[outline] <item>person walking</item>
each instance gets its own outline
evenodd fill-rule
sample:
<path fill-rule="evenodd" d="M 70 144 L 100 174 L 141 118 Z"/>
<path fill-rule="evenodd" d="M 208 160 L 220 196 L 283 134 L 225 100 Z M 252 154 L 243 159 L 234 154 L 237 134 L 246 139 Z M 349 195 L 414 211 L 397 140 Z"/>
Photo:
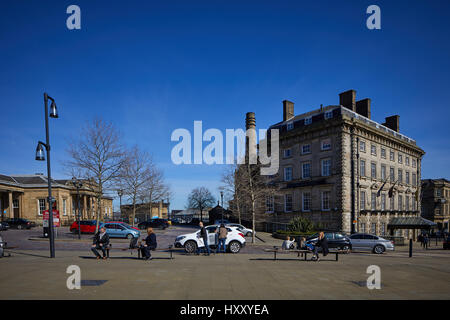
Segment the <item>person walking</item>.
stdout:
<path fill-rule="evenodd" d="M 210 249 L 208 241 L 208 233 L 205 227 L 204 226 L 202 221 L 199 222 L 200 232 L 200 238 L 203 240 L 205 253 L 204 254 L 208 256 L 210 255 Z M 200 247 L 198 247 L 197 250 L 197 255 L 198 255 L 200 251 Z"/>
<path fill-rule="evenodd" d="M 147 236 L 144 241 L 144 242 L 141 243 L 141 250 L 142 258 L 147 261 L 152 259 L 150 251 L 156 249 L 157 245 L 157 242 L 155 233 L 153 232 L 153 228 L 149 227 L 148 229 L 147 227 Z"/>
<path fill-rule="evenodd" d="M 228 231 L 224 224 L 222 223 L 216 232 L 218 233 L 218 244 L 216 252 L 220 252 L 221 250 L 221 246 L 223 249 L 223 253 L 227 252 L 226 251 L 226 243 L 227 235 Z"/>
<path fill-rule="evenodd" d="M 320 260 L 318 253 L 318 248 L 321 247 L 323 256 L 329 255 L 327 254 L 329 253 L 328 246 L 328 242 L 325 236 L 324 237 L 324 232 L 320 232 L 319 235 L 318 240 L 315 246 L 314 251 L 314 256 L 312 256 L 316 258 L 316 262 Z"/>
<path fill-rule="evenodd" d="M 429 237 L 427 233 L 426 232 L 423 238 L 424 245 L 424 249 L 428 249 L 429 239 Z"/>
<path fill-rule="evenodd" d="M 106 232 L 106 229 L 103 227 L 95 234 L 91 250 L 95 255 L 97 259 L 98 259 L 102 258 L 97 250 L 101 249 L 103 254 L 103 259 L 105 260 L 107 259 L 106 254 L 107 247 L 109 246 L 109 240 L 110 242 L 109 236 Z"/>
<path fill-rule="evenodd" d="M 420 242 L 422 249 L 424 246 L 424 239 L 423 234 L 419 234 L 418 239 L 418 241 Z"/>

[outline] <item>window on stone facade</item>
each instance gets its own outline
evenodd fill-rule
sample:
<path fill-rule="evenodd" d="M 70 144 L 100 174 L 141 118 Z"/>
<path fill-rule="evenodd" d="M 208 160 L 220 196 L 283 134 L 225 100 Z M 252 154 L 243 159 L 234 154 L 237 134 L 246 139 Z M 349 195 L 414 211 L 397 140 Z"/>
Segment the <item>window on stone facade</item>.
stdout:
<path fill-rule="evenodd" d="M 391 197 L 390 200 L 390 209 L 392 212 L 395 208 L 394 207 L 394 197 Z"/>
<path fill-rule="evenodd" d="M 408 167 L 410 163 L 409 159 L 410 161 L 410 159 L 407 155 L 405 158 L 405 163 Z"/>
<path fill-rule="evenodd" d="M 366 207 L 365 202 L 366 204 L 366 192 L 364 191 L 360 191 L 360 210 L 365 210 Z"/>
<path fill-rule="evenodd" d="M 293 122 L 289 122 L 288 124 L 287 122 L 287 129 L 288 131 L 293 129 L 294 127 L 294 126 Z"/>
<path fill-rule="evenodd" d="M 14 209 L 18 209 L 19 207 L 19 200 L 18 199 L 14 199 L 13 202 L 13 207 Z"/>
<path fill-rule="evenodd" d="M 383 237 L 386 233 L 386 223 L 381 223 L 380 226 L 380 233 Z"/>
<path fill-rule="evenodd" d="M 371 153 L 372 155 L 376 155 L 377 154 L 376 151 L 376 145 L 373 145 L 372 143 L 371 148 Z"/>
<path fill-rule="evenodd" d="M 284 170 L 284 180 L 287 181 L 291 181 L 292 179 L 292 167 L 285 167 Z"/>
<path fill-rule="evenodd" d="M 322 162 L 322 176 L 330 176 L 331 174 L 331 160 L 329 159 L 323 159 Z"/>
<path fill-rule="evenodd" d="M 307 117 L 309 118 L 305 118 L 304 121 L 304 125 L 308 125 L 312 123 L 312 117 Z"/>
<path fill-rule="evenodd" d="M 398 195 L 398 210 L 401 211 L 403 210 L 403 199 L 402 195 Z"/>
<path fill-rule="evenodd" d="M 376 169 L 376 163 L 372 162 L 371 165 L 371 176 L 374 180 L 375 179 L 377 178 Z"/>
<path fill-rule="evenodd" d="M 307 162 L 306 162 L 302 164 L 302 177 L 303 179 L 310 178 L 311 176 L 311 163 Z"/>
<path fill-rule="evenodd" d="M 436 189 L 436 197 L 441 197 L 442 194 L 441 189 Z"/>
<path fill-rule="evenodd" d="M 267 195 L 266 198 L 266 213 L 273 213 L 274 211 L 274 197 L 271 195 Z"/>
<path fill-rule="evenodd" d="M 62 200 L 63 211 L 63 215 L 66 216 L 67 214 L 67 200 L 65 199 Z"/>
<path fill-rule="evenodd" d="M 402 154 L 399 153 L 398 156 L 398 163 L 401 163 L 399 164 L 403 163 L 403 159 Z"/>
<path fill-rule="evenodd" d="M 330 210 L 330 191 L 325 191 L 323 192 L 322 193 L 322 210 Z"/>
<path fill-rule="evenodd" d="M 286 158 L 291 156 L 291 149 L 285 149 L 284 152 L 284 157 Z"/>
<path fill-rule="evenodd" d="M 321 150 L 330 150 L 331 148 L 331 141 L 330 139 L 326 139 L 322 141 L 321 146 Z"/>
<path fill-rule="evenodd" d="M 377 234 L 376 229 L 376 223 L 371 223 L 371 234 L 375 235 Z"/>
<path fill-rule="evenodd" d="M 395 152 L 391 150 L 390 153 L 390 160 L 393 161 L 394 161 L 395 157 Z"/>
<path fill-rule="evenodd" d="M 412 167 L 415 168 L 416 168 L 417 164 L 417 163 L 416 159 L 412 159 Z"/>
<path fill-rule="evenodd" d="M 383 159 L 386 159 L 386 149 L 385 148 L 381 148 L 380 150 L 381 156 Z"/>
<path fill-rule="evenodd" d="M 286 194 L 285 197 L 285 212 L 291 212 L 292 210 L 292 194 Z"/>
<path fill-rule="evenodd" d="M 376 193 L 372 192 L 371 195 L 371 210 L 376 210 Z"/>
<path fill-rule="evenodd" d="M 332 111 L 328 111 L 326 112 L 325 113 L 325 119 L 331 119 L 333 116 L 333 112 Z"/>
<path fill-rule="evenodd" d="M 302 146 L 302 154 L 307 154 L 311 153 L 311 146 L 310 144 L 306 144 Z"/>
<path fill-rule="evenodd" d="M 39 210 L 39 215 L 41 215 L 44 213 L 42 212 L 46 210 L 46 200 L 44 199 L 40 199 L 38 200 Z"/>
<path fill-rule="evenodd" d="M 311 193 L 309 192 L 303 192 L 302 195 L 302 211 L 310 211 L 311 209 Z"/>
<path fill-rule="evenodd" d="M 406 211 L 409 211 L 410 210 L 409 205 L 410 207 L 410 198 L 409 196 L 405 196 L 405 207 Z"/>
<path fill-rule="evenodd" d="M 366 150 L 366 146 L 365 141 L 360 141 L 360 150 L 361 152 L 365 152 Z"/>
<path fill-rule="evenodd" d="M 410 182 L 410 174 L 407 170 L 405 173 L 406 184 L 408 184 L 409 186 Z"/>
<path fill-rule="evenodd" d="M 395 181 L 395 172 L 393 167 L 390 167 L 390 181 L 393 182 Z"/>
<path fill-rule="evenodd" d="M 386 180 L 386 167 L 385 165 L 381 165 L 381 178 L 383 181 Z"/>
<path fill-rule="evenodd" d="M 366 176 L 365 167 L 365 160 L 360 160 L 360 176 Z"/>
<path fill-rule="evenodd" d="M 416 201 L 414 197 L 412 200 L 412 210 L 415 211 L 417 210 L 416 203 Z"/>
<path fill-rule="evenodd" d="M 402 183 L 403 181 L 403 173 L 402 169 L 398 169 L 398 179 L 399 183 Z"/>
<path fill-rule="evenodd" d="M 359 230 L 360 228 L 360 233 L 365 233 L 366 231 L 366 224 L 364 223 L 360 223 L 360 227 Z"/>
<path fill-rule="evenodd" d="M 381 210 L 384 211 L 386 210 L 386 194 L 381 194 Z"/>

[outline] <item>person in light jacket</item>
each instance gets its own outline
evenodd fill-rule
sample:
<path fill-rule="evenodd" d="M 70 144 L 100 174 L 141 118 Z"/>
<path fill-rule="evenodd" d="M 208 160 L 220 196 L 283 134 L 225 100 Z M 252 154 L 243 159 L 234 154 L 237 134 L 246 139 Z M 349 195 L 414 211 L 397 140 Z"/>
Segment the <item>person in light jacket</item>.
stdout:
<path fill-rule="evenodd" d="M 217 231 L 216 231 L 218 234 L 218 241 L 217 252 L 218 252 L 222 251 L 219 249 L 223 248 L 223 251 L 221 252 L 225 253 L 226 251 L 226 243 L 227 235 L 228 231 L 224 224 L 221 224 Z"/>

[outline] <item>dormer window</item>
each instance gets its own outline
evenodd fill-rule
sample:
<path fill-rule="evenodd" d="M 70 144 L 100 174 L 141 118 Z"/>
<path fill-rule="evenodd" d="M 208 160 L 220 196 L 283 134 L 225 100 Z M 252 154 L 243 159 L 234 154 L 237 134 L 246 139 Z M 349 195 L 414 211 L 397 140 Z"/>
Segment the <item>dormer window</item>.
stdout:
<path fill-rule="evenodd" d="M 332 111 L 328 111 L 326 112 L 325 113 L 325 119 L 331 119 L 333 116 L 333 112 Z"/>
<path fill-rule="evenodd" d="M 312 122 L 312 117 L 309 117 L 304 119 L 304 124 L 307 125 L 311 124 Z"/>
<path fill-rule="evenodd" d="M 288 131 L 293 129 L 294 127 L 294 126 L 293 122 L 289 122 L 288 124 L 287 122 L 287 129 Z"/>

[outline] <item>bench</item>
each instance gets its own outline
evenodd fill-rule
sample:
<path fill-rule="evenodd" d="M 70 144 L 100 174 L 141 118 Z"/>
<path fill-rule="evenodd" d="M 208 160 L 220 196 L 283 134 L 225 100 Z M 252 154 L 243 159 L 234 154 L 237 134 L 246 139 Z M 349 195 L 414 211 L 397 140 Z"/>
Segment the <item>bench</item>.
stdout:
<path fill-rule="evenodd" d="M 133 250 L 137 250 L 138 254 L 138 259 L 142 258 L 141 257 L 141 252 L 140 247 L 133 247 L 129 248 L 117 248 L 117 250 L 125 251 L 130 250 L 131 254 L 133 254 Z M 167 249 L 163 249 L 163 248 L 151 250 L 152 251 L 164 251 L 169 250 L 170 258 L 170 259 L 174 259 L 173 256 L 173 245 L 169 245 Z M 106 248 L 107 258 L 111 257 L 110 256 L 109 251 L 113 249 L 112 246 L 112 244 L 108 244 L 110 245 Z"/>
<path fill-rule="evenodd" d="M 274 259 L 272 260 L 277 260 L 277 253 L 297 253 L 297 254 L 299 258 L 301 253 L 305 261 L 307 260 L 307 255 L 310 254 L 314 254 L 314 252 L 309 250 L 301 249 L 281 250 L 278 247 L 274 246 L 273 249 L 264 249 L 265 252 L 273 252 L 274 254 Z M 334 251 L 329 251 L 329 254 L 335 254 L 335 260 L 338 261 L 338 255 L 346 253 L 345 251 L 339 250 L 332 250 Z"/>

